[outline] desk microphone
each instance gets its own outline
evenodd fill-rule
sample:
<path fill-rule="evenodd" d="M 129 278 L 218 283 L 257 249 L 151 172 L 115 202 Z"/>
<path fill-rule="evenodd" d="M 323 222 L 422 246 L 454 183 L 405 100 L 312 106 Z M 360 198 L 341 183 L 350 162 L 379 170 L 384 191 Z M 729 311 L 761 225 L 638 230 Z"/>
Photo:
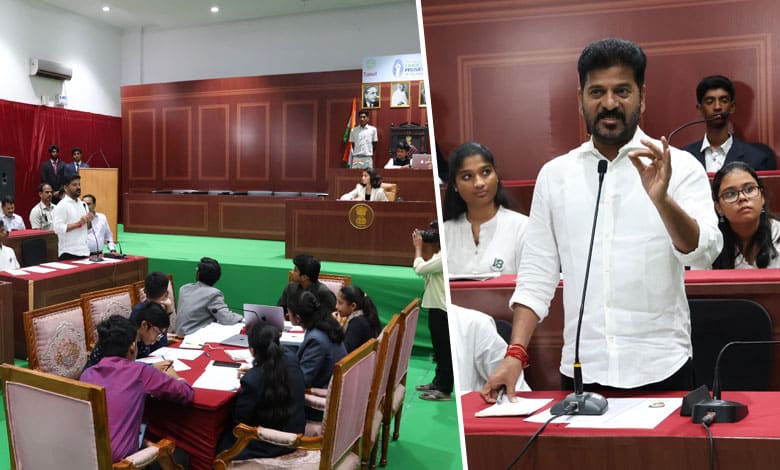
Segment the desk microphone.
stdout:
<path fill-rule="evenodd" d="M 721 400 L 720 368 L 720 361 L 726 350 L 733 345 L 761 345 L 780 344 L 780 340 L 746 340 L 742 341 L 732 341 L 723 346 L 718 355 L 715 363 L 712 392 L 712 398 L 708 398 L 693 405 L 692 420 L 695 423 L 701 423 L 709 411 L 715 413 L 714 422 L 729 423 L 738 421 L 745 417 L 748 413 L 748 406 L 738 402 L 725 400 Z"/>
<path fill-rule="evenodd" d="M 105 253 L 104 256 L 105 257 L 116 259 L 126 259 L 127 255 L 124 254 L 122 249 L 121 242 L 117 240 L 115 243 L 119 248 L 119 253 Z"/>
<path fill-rule="evenodd" d="M 576 335 L 574 369 L 574 392 L 553 406 L 551 410 L 552 415 L 572 414 L 577 415 L 601 415 L 606 412 L 608 405 L 606 398 L 599 394 L 583 391 L 583 382 L 579 351 L 581 329 L 593 247 L 601 192 L 603 181 L 609 161 L 601 159 L 598 163 L 599 182 L 592 229 L 588 254 Z"/>
<path fill-rule="evenodd" d="M 667 141 L 671 146 L 671 141 L 673 136 L 680 131 L 690 126 L 711 121 L 720 120 L 726 120 L 730 114 L 727 112 L 723 112 L 714 115 L 710 118 L 697 120 L 686 123 L 682 125 L 670 132 Z"/>

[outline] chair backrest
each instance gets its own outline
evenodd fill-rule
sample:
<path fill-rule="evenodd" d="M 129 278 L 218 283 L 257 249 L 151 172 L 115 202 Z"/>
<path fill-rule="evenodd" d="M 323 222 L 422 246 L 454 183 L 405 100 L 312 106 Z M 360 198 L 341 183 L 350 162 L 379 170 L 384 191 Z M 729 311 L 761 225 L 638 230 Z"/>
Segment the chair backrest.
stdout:
<path fill-rule="evenodd" d="M 136 295 L 133 285 L 127 285 L 90 292 L 81 295 L 81 301 L 85 324 L 87 344 L 90 350 L 97 343 L 97 326 L 104 320 L 113 315 L 120 315 L 126 318 L 130 318 Z"/>
<path fill-rule="evenodd" d="M 3 380 L 2 391 L 5 409 L 12 468 L 27 469 L 61 468 L 96 469 L 108 469 L 113 465 L 108 430 L 105 391 L 102 387 L 2 363 L 0 367 L 0 376 Z"/>
<path fill-rule="evenodd" d="M 351 275 L 345 275 L 320 273 L 318 277 L 318 281 L 326 286 L 335 294 L 336 296 L 342 287 L 351 285 Z M 288 272 L 288 282 L 292 282 L 293 271 L 292 270 Z"/>
<path fill-rule="evenodd" d="M 715 361 L 719 352 L 728 342 L 740 340 L 772 340 L 772 321 L 764 307 L 752 300 L 740 299 L 693 299 L 689 301 L 691 320 L 691 333 L 693 348 L 694 380 L 696 388 L 705 383 L 711 390 L 713 379 Z M 720 369 L 720 382 L 722 390 L 768 390 L 772 348 L 771 345 L 736 345 L 729 348 L 722 357 Z"/>
<path fill-rule="evenodd" d="M 400 327 L 400 314 L 395 314 L 382 331 L 379 341 L 376 371 L 373 378 L 363 433 L 362 454 L 365 458 L 369 455 L 378 435 L 385 400 L 387 396 L 387 387 L 393 362 L 397 349 Z"/>
<path fill-rule="evenodd" d="M 390 373 L 390 379 L 388 383 L 387 393 L 392 396 L 393 392 L 398 385 L 405 382 L 419 315 L 419 299 L 415 299 L 400 312 L 400 329 L 399 333 L 400 337 L 397 347 L 395 362 Z M 385 400 L 391 403 L 393 400 Z M 385 411 L 389 410 L 386 406 Z"/>
<path fill-rule="evenodd" d="M 376 367 L 378 341 L 372 338 L 340 360 L 335 365 L 327 401 L 323 435 L 323 446 L 321 451 L 320 468 L 334 468 L 339 461 L 356 446 L 362 434 L 372 381 Z"/>
<path fill-rule="evenodd" d="M 23 321 L 30 368 L 69 378 L 78 378 L 88 358 L 87 352 L 86 331 L 80 300 L 73 300 L 67 302 L 30 311 L 23 313 Z"/>
<path fill-rule="evenodd" d="M 381 187 L 385 193 L 387 197 L 388 201 L 396 201 L 398 194 L 398 188 L 397 184 L 393 183 L 381 183 Z"/>
<path fill-rule="evenodd" d="M 38 265 L 47 262 L 47 250 L 45 238 L 36 237 L 22 240 L 21 245 L 22 258 L 21 262 L 21 266 L 24 267 Z"/>

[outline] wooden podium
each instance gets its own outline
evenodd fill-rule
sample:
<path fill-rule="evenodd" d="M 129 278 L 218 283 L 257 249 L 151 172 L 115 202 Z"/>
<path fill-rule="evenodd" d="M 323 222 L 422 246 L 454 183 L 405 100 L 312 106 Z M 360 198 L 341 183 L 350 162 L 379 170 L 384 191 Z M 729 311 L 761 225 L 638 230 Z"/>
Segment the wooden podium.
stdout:
<path fill-rule="evenodd" d="M 101 213 L 105 214 L 110 228 L 114 237 L 115 242 L 118 237 L 117 229 L 118 217 L 118 169 L 114 168 L 84 168 L 79 170 L 79 174 L 81 177 L 81 195 L 91 194 L 96 197 L 96 210 Z"/>

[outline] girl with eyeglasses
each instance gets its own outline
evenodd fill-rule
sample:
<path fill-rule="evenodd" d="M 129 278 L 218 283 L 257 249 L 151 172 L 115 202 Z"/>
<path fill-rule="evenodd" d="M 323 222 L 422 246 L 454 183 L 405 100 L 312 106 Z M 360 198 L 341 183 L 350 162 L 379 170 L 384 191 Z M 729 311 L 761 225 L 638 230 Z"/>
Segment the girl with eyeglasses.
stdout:
<path fill-rule="evenodd" d="M 780 257 L 777 250 L 780 245 L 780 220 L 768 212 L 764 191 L 755 171 L 748 165 L 742 162 L 732 162 L 721 168 L 714 177 L 712 184 L 712 196 L 716 211 L 719 216 L 719 226 L 724 238 L 723 249 L 713 264 L 713 269 L 731 269 L 776 268 L 780 267 Z"/>

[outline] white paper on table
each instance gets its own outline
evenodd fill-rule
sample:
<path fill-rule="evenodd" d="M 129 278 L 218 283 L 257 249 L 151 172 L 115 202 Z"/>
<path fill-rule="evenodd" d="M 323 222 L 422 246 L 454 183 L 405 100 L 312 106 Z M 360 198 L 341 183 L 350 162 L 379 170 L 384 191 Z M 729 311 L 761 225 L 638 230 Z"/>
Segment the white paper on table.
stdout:
<path fill-rule="evenodd" d="M 225 391 L 234 391 L 238 389 L 240 385 L 240 381 L 238 377 L 238 368 L 218 366 L 214 366 L 211 360 L 209 364 L 201 375 L 192 386 L 196 388 Z"/>
<path fill-rule="evenodd" d="M 177 359 L 164 358 L 172 361 L 171 367 L 177 372 L 185 371 L 191 369 L 191 367 Z M 149 356 L 140 359 L 136 359 L 136 362 L 144 363 L 148 364 L 152 364 L 163 361 L 164 359 L 160 357 L 156 356 Z"/>
<path fill-rule="evenodd" d="M 43 274 L 56 271 L 54 269 L 37 266 L 29 266 L 24 268 L 26 271 L 36 273 Z"/>
<path fill-rule="evenodd" d="M 93 262 L 88 260 L 89 259 L 82 259 L 78 260 L 73 260 L 72 263 L 85 265 L 94 264 Z"/>
<path fill-rule="evenodd" d="M 576 415 L 559 417 L 553 423 L 568 423 L 567 427 L 578 428 L 625 429 L 653 429 L 681 406 L 681 398 L 609 398 L 607 412 L 602 416 L 582 416 Z M 526 422 L 543 423 L 551 417 L 549 409 L 525 419 Z"/>
<path fill-rule="evenodd" d="M 70 264 L 63 263 L 57 262 L 51 262 L 47 263 L 42 263 L 41 266 L 45 266 L 58 269 L 74 269 L 77 267 Z"/>
<path fill-rule="evenodd" d="M 150 352 L 150 357 L 162 358 L 163 357 L 167 360 L 181 359 L 188 360 L 195 360 L 204 352 L 200 350 L 183 350 L 179 348 L 163 347 Z M 157 359 L 158 361 L 163 359 Z"/>
<path fill-rule="evenodd" d="M 526 416 L 532 414 L 552 401 L 552 399 L 543 398 L 535 399 L 516 397 L 516 402 L 512 403 L 506 398 L 501 404 L 497 403 L 476 413 L 474 417 L 514 416 Z"/>
<path fill-rule="evenodd" d="M 239 361 L 247 363 L 251 365 L 254 359 L 249 349 L 237 349 L 235 350 L 225 350 L 225 353 L 229 355 L 234 361 Z"/>
<path fill-rule="evenodd" d="M 460 274 L 448 274 L 449 280 L 480 280 L 482 281 L 499 277 L 502 274 L 499 272 L 492 272 L 488 273 L 482 273 Z"/>
<path fill-rule="evenodd" d="M 12 275 L 17 276 L 26 275 L 30 274 L 30 273 L 22 269 L 6 269 L 5 272 L 7 272 Z"/>
<path fill-rule="evenodd" d="M 292 331 L 282 332 L 280 339 L 280 343 L 296 344 L 300 344 L 304 341 L 305 331 L 295 332 Z"/>
<path fill-rule="evenodd" d="M 185 337 L 180 347 L 188 347 L 184 345 L 191 345 L 200 344 L 201 346 L 206 343 L 213 342 L 218 343 L 230 337 L 240 333 L 245 324 L 239 323 L 232 325 L 224 325 L 214 322 L 198 330 L 194 333 L 186 336 Z"/>
<path fill-rule="evenodd" d="M 122 259 L 111 258 L 105 257 L 101 257 L 102 262 L 114 263 L 118 263 L 122 261 Z"/>

